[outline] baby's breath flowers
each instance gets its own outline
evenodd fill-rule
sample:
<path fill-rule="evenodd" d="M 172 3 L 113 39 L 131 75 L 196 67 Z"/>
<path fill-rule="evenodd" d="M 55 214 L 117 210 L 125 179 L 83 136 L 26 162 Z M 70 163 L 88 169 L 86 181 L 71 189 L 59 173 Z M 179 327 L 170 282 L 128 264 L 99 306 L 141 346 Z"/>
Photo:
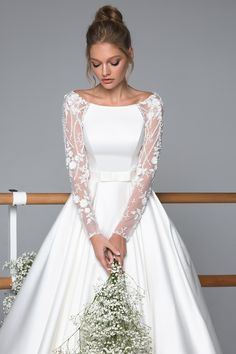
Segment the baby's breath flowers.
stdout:
<path fill-rule="evenodd" d="M 22 285 L 24 280 L 30 269 L 36 256 L 36 252 L 25 252 L 15 260 L 7 261 L 4 263 L 2 269 L 8 268 L 10 272 L 12 279 L 12 286 L 10 290 L 3 300 L 3 309 L 4 319 L 10 310 L 19 291 Z M 3 321 L 2 319 L 1 326 L 3 325 Z"/>
<path fill-rule="evenodd" d="M 144 295 L 143 295 L 138 286 L 134 287 L 128 283 L 130 278 L 123 270 L 115 258 L 114 259 L 111 268 L 111 272 L 107 280 L 103 285 L 98 287 L 94 299 L 90 304 L 86 306 L 84 311 L 72 317 L 73 322 L 77 327 L 76 331 L 59 347 L 52 352 L 56 354 L 152 354 L 152 341 L 150 333 L 150 327 L 143 323 L 139 306 Z M 70 345 L 70 341 L 77 344 Z M 76 334 L 79 338 L 75 339 Z"/>

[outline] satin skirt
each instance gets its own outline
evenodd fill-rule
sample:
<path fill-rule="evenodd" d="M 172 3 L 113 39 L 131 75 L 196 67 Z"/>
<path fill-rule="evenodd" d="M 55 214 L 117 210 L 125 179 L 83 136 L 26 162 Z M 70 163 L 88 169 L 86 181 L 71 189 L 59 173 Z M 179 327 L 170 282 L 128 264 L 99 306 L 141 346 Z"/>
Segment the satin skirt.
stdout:
<path fill-rule="evenodd" d="M 92 245 L 83 227 L 78 211 L 71 193 L 45 238 L 43 243 L 5 322 L 0 331 L 0 354 L 49 354 L 76 330 L 69 316 L 79 313 L 83 307 L 93 299 L 96 284 L 107 280 L 108 274 L 96 259 Z M 140 222 L 127 243 L 127 254 L 124 260 L 123 268 L 145 291 L 145 296 L 143 300 L 143 321 L 151 327 L 153 343 L 153 354 L 218 354 L 222 353 L 202 292 L 199 279 L 189 254 L 174 224 L 166 212 L 153 189 Z M 132 190 L 132 181 L 110 181 L 106 183 L 95 178 L 91 178 L 89 183 L 93 204 L 100 230 L 108 240 L 121 216 Z"/>

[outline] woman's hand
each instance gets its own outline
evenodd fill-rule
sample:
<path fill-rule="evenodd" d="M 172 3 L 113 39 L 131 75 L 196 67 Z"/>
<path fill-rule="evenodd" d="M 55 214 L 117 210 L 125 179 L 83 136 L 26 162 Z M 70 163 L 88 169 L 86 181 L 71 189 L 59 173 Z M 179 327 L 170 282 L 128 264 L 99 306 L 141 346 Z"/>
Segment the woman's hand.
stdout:
<path fill-rule="evenodd" d="M 120 255 L 119 249 L 114 245 L 106 238 L 101 234 L 96 234 L 90 238 L 92 244 L 94 249 L 95 255 L 98 260 L 104 268 L 104 269 L 110 273 L 111 269 L 110 266 L 112 262 L 113 258 L 112 257 L 107 255 L 108 251 L 110 256 L 110 254 L 114 254 L 118 256 Z"/>
<path fill-rule="evenodd" d="M 108 262 L 111 263 L 112 263 L 113 259 L 114 256 L 123 268 L 124 258 L 125 257 L 127 252 L 126 245 L 126 239 L 120 235 L 115 233 L 114 233 L 109 240 L 114 247 L 120 252 L 120 256 L 115 255 L 108 249 L 106 253 L 107 253 Z"/>

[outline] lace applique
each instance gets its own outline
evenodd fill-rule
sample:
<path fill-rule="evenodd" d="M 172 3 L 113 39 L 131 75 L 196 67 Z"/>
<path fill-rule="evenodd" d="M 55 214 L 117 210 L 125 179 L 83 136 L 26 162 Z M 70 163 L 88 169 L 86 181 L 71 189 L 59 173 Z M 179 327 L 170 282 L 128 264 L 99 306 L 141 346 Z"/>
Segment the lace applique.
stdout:
<path fill-rule="evenodd" d="M 163 106 L 163 102 L 160 96 L 155 91 L 154 94 L 148 97 L 148 99 L 138 104 L 138 106 L 143 116 L 145 123 L 145 131 L 144 140 L 141 148 L 139 154 L 133 189 L 124 212 L 120 221 L 116 227 L 113 233 L 119 234 L 128 241 L 131 235 L 137 226 L 145 209 L 152 190 L 152 185 L 157 168 L 160 151 L 162 146 L 163 118 L 164 109 Z"/>
<path fill-rule="evenodd" d="M 72 190 L 73 200 L 77 206 L 89 238 L 96 234 L 100 233 L 93 208 L 88 185 L 89 175 L 89 170 L 88 161 L 83 135 L 83 117 L 88 107 L 85 101 L 77 95 L 70 92 L 64 95 L 62 120 L 66 159 L 66 168 L 68 169 Z"/>

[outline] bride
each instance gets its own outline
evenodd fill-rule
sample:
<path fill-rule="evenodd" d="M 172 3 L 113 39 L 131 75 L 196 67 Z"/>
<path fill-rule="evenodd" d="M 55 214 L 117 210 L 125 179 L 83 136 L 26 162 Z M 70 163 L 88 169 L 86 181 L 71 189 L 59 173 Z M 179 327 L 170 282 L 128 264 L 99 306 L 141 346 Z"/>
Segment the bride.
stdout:
<path fill-rule="evenodd" d="M 115 258 L 123 269 L 144 291 L 144 297 L 140 307 L 141 321 L 151 329 L 152 349 L 145 353 L 143 349 L 117 348 L 111 352 L 106 348 L 88 353 L 171 354 L 222 354 L 201 289 L 194 265 L 177 229 L 160 202 L 152 187 L 159 160 L 162 143 L 164 104 L 160 95 L 155 91 L 138 90 L 128 84 L 126 75 L 129 67 L 133 68 L 134 58 L 130 33 L 119 10 L 115 7 L 106 4 L 97 10 L 94 20 L 89 27 L 86 36 L 87 73 L 98 79 L 99 83 L 92 88 L 71 90 L 65 94 L 62 107 L 62 123 L 67 167 L 71 184 L 71 193 L 46 237 L 0 332 L 1 354 L 50 354 L 76 330 L 70 318 L 94 300 L 96 285 L 106 282 L 111 271 L 111 264 Z M 79 338 L 79 330 L 78 336 L 65 353 L 72 353 Z"/>

